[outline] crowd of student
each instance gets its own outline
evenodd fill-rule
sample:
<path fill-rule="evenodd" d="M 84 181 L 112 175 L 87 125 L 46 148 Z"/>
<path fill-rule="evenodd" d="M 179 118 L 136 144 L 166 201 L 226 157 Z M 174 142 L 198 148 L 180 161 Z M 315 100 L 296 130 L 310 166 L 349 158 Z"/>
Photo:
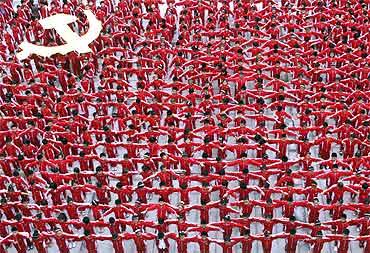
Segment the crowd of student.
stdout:
<path fill-rule="evenodd" d="M 115 252 L 124 252 L 128 241 L 133 242 L 137 253 L 154 252 L 147 247 L 152 240 L 159 253 L 170 252 L 171 245 L 175 245 L 176 252 L 187 252 L 191 244 L 202 253 L 211 252 L 210 247 L 215 244 L 225 252 L 252 252 L 259 243 L 266 253 L 271 253 L 274 240 L 284 239 L 286 253 L 296 252 L 298 244 L 309 244 L 312 252 L 320 252 L 327 244 L 336 245 L 338 253 L 347 253 L 354 243 L 364 252 L 370 252 L 369 159 L 370 146 L 369 91 L 369 1 L 281 1 L 203 0 L 193 1 L 127 0 L 82 4 L 75 1 L 39 1 L 38 7 L 29 0 L 22 1 L 14 10 L 11 0 L 0 2 L 0 101 L 0 252 L 7 252 L 12 248 L 21 253 L 33 248 L 39 253 L 48 252 L 48 246 L 54 244 L 64 253 L 68 252 L 81 241 L 89 253 L 96 252 L 99 241 L 110 241 Z M 48 47 L 65 43 L 54 30 L 44 30 L 37 20 L 59 13 L 75 15 L 79 21 L 70 26 L 81 35 L 87 32 L 89 25 L 82 10 L 89 8 L 103 24 L 102 34 L 90 46 L 93 52 L 80 55 L 76 52 L 44 58 L 34 55 L 21 62 L 15 57 L 23 40 Z M 279 224 L 285 228 L 276 232 Z"/>

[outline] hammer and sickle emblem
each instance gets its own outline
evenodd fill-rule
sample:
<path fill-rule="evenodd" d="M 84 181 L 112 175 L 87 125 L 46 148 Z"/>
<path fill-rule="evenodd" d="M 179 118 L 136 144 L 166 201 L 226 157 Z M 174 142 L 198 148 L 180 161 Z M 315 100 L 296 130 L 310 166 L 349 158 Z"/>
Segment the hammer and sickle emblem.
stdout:
<path fill-rule="evenodd" d="M 17 59 L 22 60 L 26 58 L 30 55 L 35 54 L 45 57 L 49 57 L 52 55 L 59 53 L 64 55 L 72 51 L 76 51 L 79 53 L 85 53 L 92 52 L 88 45 L 98 37 L 102 28 L 102 23 L 95 16 L 90 10 L 84 10 L 84 13 L 87 17 L 89 24 L 89 29 L 87 33 L 82 36 L 80 36 L 71 29 L 68 25 L 73 22 L 76 22 L 77 18 L 75 16 L 63 14 L 57 14 L 46 18 L 39 21 L 44 29 L 54 29 L 62 37 L 66 44 L 58 46 L 47 47 L 33 44 L 25 41 L 19 45 L 22 51 L 17 54 Z"/>

